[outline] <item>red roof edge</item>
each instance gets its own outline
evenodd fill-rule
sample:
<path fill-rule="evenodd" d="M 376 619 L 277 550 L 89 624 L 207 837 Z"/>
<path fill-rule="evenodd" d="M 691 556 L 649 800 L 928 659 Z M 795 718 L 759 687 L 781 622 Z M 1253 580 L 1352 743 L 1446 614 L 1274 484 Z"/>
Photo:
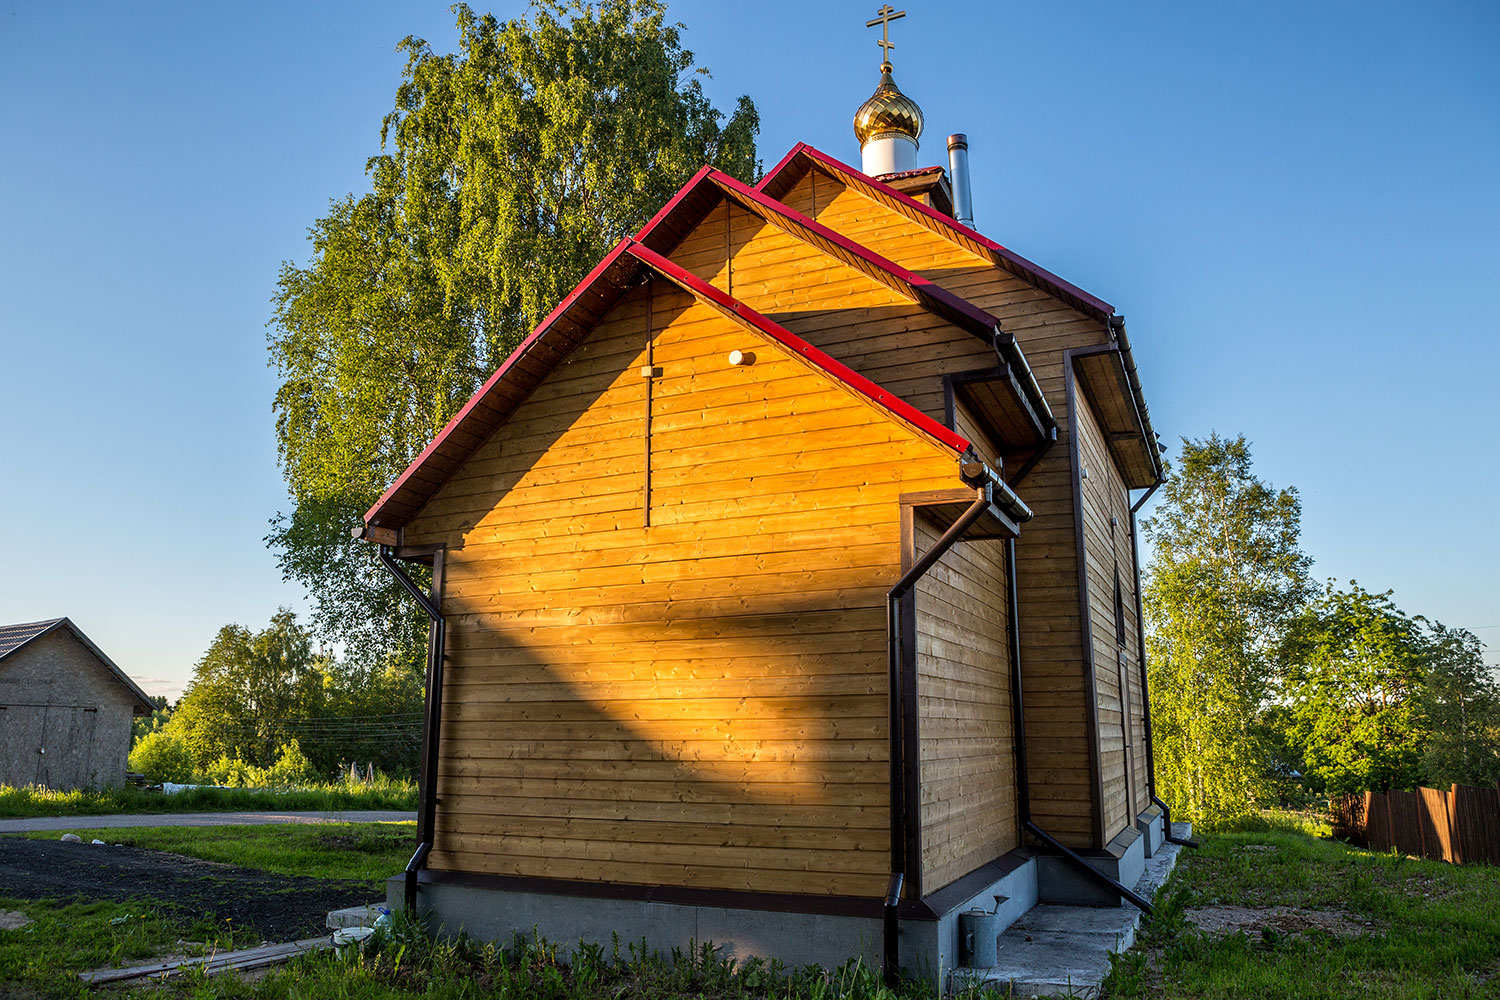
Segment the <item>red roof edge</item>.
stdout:
<path fill-rule="evenodd" d="M 843 173 L 885 195 L 899 200 L 959 238 L 977 243 L 1008 262 L 1041 284 L 1050 286 L 1072 298 L 1101 321 L 1107 322 L 1115 311 L 1111 305 L 970 228 L 920 202 L 805 143 L 800 142 L 760 180 L 756 187 L 762 192 L 782 172 L 791 166 L 798 157 L 804 155 L 832 170 Z"/>
<path fill-rule="evenodd" d="M 390 486 L 364 515 L 364 521 L 369 525 L 380 512 L 382 507 L 408 480 L 456 429 L 464 419 L 546 331 L 619 257 L 625 250 L 629 241 L 622 238 L 589 273 L 534 329 L 521 344 L 509 354 L 497 369 Z"/>
<path fill-rule="evenodd" d="M 680 203 L 695 189 L 701 180 L 715 170 L 711 165 L 705 164 L 678 190 L 646 224 L 642 226 L 632 238 L 638 240 L 643 238 L 663 220 L 672 214 Z"/>
<path fill-rule="evenodd" d="M 939 301 L 946 307 L 961 315 L 973 325 L 973 332 L 985 337 L 992 336 L 1000 324 L 994 316 L 936 284 L 793 209 L 758 190 L 745 185 L 729 175 L 714 171 L 710 178 L 713 182 L 824 238 L 911 286 L 917 295 Z"/>
<path fill-rule="evenodd" d="M 628 252 L 700 299 L 704 299 L 733 314 L 788 350 L 805 359 L 834 379 L 959 454 L 971 449 L 970 441 L 862 375 L 828 355 L 750 307 L 644 246 L 631 240 Z"/>

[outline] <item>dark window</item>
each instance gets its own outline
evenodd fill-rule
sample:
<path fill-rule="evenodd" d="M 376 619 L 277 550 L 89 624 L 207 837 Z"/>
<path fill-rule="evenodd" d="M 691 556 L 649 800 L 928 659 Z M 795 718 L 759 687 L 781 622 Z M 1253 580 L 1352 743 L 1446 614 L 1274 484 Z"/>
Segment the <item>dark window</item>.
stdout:
<path fill-rule="evenodd" d="M 1123 589 L 1118 567 L 1116 565 L 1115 570 L 1114 603 L 1116 632 L 1117 642 L 1123 646 L 1126 640 L 1126 635 L 1124 605 Z"/>

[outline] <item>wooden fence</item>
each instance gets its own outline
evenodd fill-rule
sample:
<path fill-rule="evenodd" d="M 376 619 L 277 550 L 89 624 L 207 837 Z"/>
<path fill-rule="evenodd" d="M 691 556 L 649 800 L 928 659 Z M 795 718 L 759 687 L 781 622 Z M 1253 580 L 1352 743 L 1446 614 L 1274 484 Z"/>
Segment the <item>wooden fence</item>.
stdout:
<path fill-rule="evenodd" d="M 1486 789 L 1453 784 L 1451 791 L 1421 788 L 1416 791 L 1367 792 L 1333 798 L 1333 834 L 1357 845 L 1380 851 L 1397 850 L 1404 854 L 1457 863 L 1484 863 L 1500 865 L 1500 784 Z"/>

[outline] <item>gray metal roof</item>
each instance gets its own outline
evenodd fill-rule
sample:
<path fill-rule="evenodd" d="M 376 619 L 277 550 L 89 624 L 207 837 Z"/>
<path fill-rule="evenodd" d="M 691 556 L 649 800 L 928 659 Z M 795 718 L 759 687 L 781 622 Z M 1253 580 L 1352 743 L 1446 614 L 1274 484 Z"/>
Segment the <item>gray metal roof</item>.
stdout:
<path fill-rule="evenodd" d="M 0 626 L 0 659 L 21 646 L 49 630 L 64 620 L 60 618 L 45 621 L 4 626 Z"/>
<path fill-rule="evenodd" d="M 0 626 L 0 662 L 29 643 L 59 627 L 64 627 L 100 661 L 128 690 L 137 703 L 135 714 L 150 714 L 155 707 L 151 700 L 134 681 L 91 641 L 70 619 L 65 617 L 46 621 Z"/>

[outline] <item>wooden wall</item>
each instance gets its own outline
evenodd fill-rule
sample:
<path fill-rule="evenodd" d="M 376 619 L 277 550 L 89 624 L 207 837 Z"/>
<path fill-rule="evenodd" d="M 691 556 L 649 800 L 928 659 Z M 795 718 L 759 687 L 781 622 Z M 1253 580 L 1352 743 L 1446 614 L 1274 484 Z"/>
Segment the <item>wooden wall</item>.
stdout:
<path fill-rule="evenodd" d="M 996 359 L 993 349 L 857 270 L 726 202 L 717 207 L 670 255 L 672 260 L 752 307 L 942 423 L 946 418 L 942 379 L 943 374 L 995 367 Z M 733 250 L 732 264 L 726 265 L 727 247 Z"/>
<path fill-rule="evenodd" d="M 784 203 L 863 244 L 993 314 L 1020 343 L 1059 424 L 1059 438 L 1017 491 L 1038 515 L 1023 527 L 1017 546 L 1017 578 L 1022 608 L 1021 641 L 1033 814 L 1037 823 L 1071 846 L 1089 847 L 1101 841 L 1094 811 L 1094 777 L 1079 602 L 1070 454 L 1070 432 L 1064 365 L 1064 351 L 1108 342 L 1105 326 L 1020 279 L 814 169 L 783 197 Z M 993 351 L 986 356 L 970 355 L 970 368 L 994 366 Z"/>
<path fill-rule="evenodd" d="M 450 626 L 434 869 L 763 891 L 879 895 L 888 872 L 885 592 L 900 574 L 899 494 L 959 486 L 955 459 L 772 345 L 657 279 L 652 295 L 653 363 L 664 372 L 651 387 L 651 527 L 644 527 L 646 292 L 635 289 L 433 498 L 406 531 L 407 542 L 449 545 L 443 610 Z M 729 367 L 725 357 L 734 349 L 753 351 L 754 365 Z"/>
<path fill-rule="evenodd" d="M 1128 493 L 1087 395 L 1080 389 L 1075 397 L 1080 461 L 1089 476 L 1080 483 L 1084 514 L 1085 544 L 1095 672 L 1095 700 L 1099 719 L 1101 772 L 1106 828 L 1111 834 L 1131 824 L 1150 801 L 1146 784 L 1143 706 L 1139 676 L 1139 663 Z"/>
<path fill-rule="evenodd" d="M 996 540 L 974 540 L 958 543 L 944 555 L 916 588 L 917 670 L 920 720 L 922 887 L 929 894 L 1019 845 L 1013 750 L 1003 542 Z M 915 552 L 927 552 L 938 540 L 940 533 L 917 512 L 913 519 Z"/>

